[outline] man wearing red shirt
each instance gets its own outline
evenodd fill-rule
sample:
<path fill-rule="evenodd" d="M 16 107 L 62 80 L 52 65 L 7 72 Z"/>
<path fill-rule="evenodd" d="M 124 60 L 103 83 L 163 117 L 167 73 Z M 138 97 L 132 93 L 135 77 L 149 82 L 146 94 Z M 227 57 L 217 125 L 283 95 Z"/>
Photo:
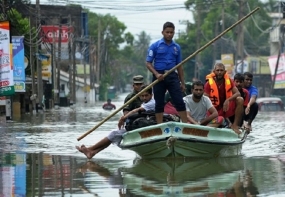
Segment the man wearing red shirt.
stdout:
<path fill-rule="evenodd" d="M 243 123 L 245 116 L 246 115 L 248 114 L 246 110 L 245 109 L 246 109 L 249 102 L 250 96 L 249 98 L 249 93 L 244 87 L 243 89 L 244 83 L 244 75 L 240 73 L 237 73 L 234 77 L 234 81 L 235 85 L 239 91 L 244 101 L 243 106 L 244 106 L 244 112 L 243 117 L 240 123 L 239 122 L 239 126 L 242 126 L 243 124 Z M 234 120 L 235 116 L 233 116 L 229 117 L 229 119 L 230 123 L 234 122 Z"/>

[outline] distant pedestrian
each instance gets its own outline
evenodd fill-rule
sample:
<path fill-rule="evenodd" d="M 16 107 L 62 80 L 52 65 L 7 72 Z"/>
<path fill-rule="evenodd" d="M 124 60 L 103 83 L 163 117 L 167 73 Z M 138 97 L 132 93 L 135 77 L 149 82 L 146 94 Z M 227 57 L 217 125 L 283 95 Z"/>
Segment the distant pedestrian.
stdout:
<path fill-rule="evenodd" d="M 106 104 L 105 102 L 102 107 L 103 109 L 107 110 L 111 110 L 116 109 L 116 106 L 115 105 L 111 103 L 111 99 L 108 99 Z"/>
<path fill-rule="evenodd" d="M 98 153 L 109 146 L 112 143 L 118 145 L 119 145 L 123 137 L 122 137 L 125 132 L 127 132 L 128 131 L 124 128 L 125 120 L 130 116 L 139 112 L 140 111 L 141 112 L 145 111 L 146 112 L 153 111 L 155 107 L 155 102 L 153 98 L 152 97 L 152 90 L 151 88 L 141 94 L 141 99 L 142 97 L 143 103 L 138 108 L 134 109 L 126 114 L 123 115 L 119 120 L 118 125 L 118 129 L 113 131 L 109 133 L 109 135 L 105 137 L 95 144 L 93 146 L 87 147 L 85 145 L 77 146 L 76 145 L 76 149 L 86 155 L 87 158 L 90 159 L 96 155 Z M 143 86 L 142 85 L 141 90 L 143 90 L 147 86 Z"/>

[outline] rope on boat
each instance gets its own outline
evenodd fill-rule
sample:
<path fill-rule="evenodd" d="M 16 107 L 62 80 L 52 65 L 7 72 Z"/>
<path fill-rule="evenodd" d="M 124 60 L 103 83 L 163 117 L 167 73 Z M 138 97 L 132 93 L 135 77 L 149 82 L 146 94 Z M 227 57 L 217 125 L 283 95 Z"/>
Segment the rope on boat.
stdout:
<path fill-rule="evenodd" d="M 166 144 L 169 150 L 171 147 L 172 147 L 177 139 L 176 137 L 169 137 L 166 143 Z"/>

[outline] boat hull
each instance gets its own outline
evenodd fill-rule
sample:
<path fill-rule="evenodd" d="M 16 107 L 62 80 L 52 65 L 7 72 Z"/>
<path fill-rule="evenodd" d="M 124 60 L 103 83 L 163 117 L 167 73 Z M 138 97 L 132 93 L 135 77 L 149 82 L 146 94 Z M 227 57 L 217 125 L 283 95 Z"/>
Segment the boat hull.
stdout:
<path fill-rule="evenodd" d="M 246 134 L 241 138 L 234 132 L 230 129 L 218 128 L 174 122 L 170 122 L 142 128 L 127 132 L 123 135 L 123 139 L 119 146 L 123 149 L 129 149 L 134 151 L 142 158 L 160 158 L 171 157 L 175 158 L 180 157 L 225 157 L 239 155 L 241 154 L 242 145 L 246 138 Z"/>

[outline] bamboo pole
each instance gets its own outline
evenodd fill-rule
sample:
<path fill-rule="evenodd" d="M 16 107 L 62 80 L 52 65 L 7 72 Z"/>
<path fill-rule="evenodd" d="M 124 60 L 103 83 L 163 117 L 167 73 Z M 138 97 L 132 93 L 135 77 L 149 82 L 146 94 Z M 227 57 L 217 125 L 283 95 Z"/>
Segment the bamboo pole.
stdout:
<path fill-rule="evenodd" d="M 164 74 L 163 77 L 165 77 L 182 65 L 196 55 L 202 51 L 210 45 L 220 38 L 229 31 L 233 28 L 237 26 L 238 24 L 242 22 L 261 8 L 257 7 L 249 13 L 232 25 L 206 44 L 197 50 L 192 54 L 185 59 L 177 65 Z M 128 101 L 126 103 L 111 114 L 95 126 L 86 132 L 86 133 L 76 139 L 79 141 L 95 130 L 105 122 L 120 111 L 126 106 L 132 102 L 139 96 L 148 89 L 152 87 L 160 81 L 156 80 L 155 81 L 148 85 L 148 86 L 138 93 Z"/>

